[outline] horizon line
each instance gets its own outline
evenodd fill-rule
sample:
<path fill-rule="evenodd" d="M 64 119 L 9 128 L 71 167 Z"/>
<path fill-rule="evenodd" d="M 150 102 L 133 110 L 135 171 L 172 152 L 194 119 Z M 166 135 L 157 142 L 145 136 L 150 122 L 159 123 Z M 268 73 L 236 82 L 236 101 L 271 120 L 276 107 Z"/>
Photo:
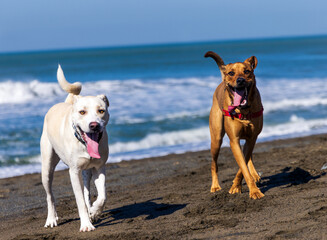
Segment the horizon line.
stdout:
<path fill-rule="evenodd" d="M 315 35 L 304 35 L 288 36 L 266 37 L 249 38 L 229 39 L 214 40 L 192 41 L 169 42 L 157 43 L 145 43 L 135 44 L 117 45 L 109 46 L 111 45 L 103 46 L 99 46 L 81 47 L 53 48 L 48 49 L 32 50 L 12 51 L 8 51 L 0 52 L 0 56 L 3 55 L 29 54 L 31 54 L 57 52 L 84 51 L 102 49 L 116 49 L 131 48 L 154 47 L 166 46 L 185 45 L 191 45 L 211 43 L 232 43 L 249 41 L 250 42 L 259 41 L 280 40 L 299 39 L 320 38 L 327 37 L 327 34 L 319 34 Z"/>

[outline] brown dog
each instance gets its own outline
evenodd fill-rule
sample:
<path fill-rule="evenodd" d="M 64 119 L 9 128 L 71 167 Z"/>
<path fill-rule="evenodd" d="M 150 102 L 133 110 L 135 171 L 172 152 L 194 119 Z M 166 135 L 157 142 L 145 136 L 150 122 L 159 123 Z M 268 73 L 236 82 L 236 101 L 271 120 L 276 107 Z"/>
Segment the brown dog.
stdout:
<path fill-rule="evenodd" d="M 239 169 L 233 181 L 233 185 L 229 191 L 230 194 L 240 193 L 243 176 L 249 188 L 249 193 L 251 199 L 261 199 L 264 195 L 255 184 L 261 179 L 254 167 L 252 154 L 257 138 L 263 127 L 263 108 L 260 95 L 256 85 L 254 70 L 257 65 L 257 59 L 254 55 L 243 62 L 238 62 L 225 65 L 223 60 L 215 53 L 210 51 L 205 54 L 205 57 L 212 57 L 216 62 L 220 70 L 222 77 L 222 81 L 217 88 L 213 96 L 213 104 L 210 112 L 209 123 L 211 138 L 211 144 L 212 164 L 211 166 L 212 180 L 211 192 L 219 191 L 221 188 L 219 184 L 217 172 L 218 172 L 217 161 L 224 134 L 226 132 L 230 140 L 230 146 L 238 165 Z M 245 139 L 246 141 L 242 152 L 240 144 L 240 139 Z"/>

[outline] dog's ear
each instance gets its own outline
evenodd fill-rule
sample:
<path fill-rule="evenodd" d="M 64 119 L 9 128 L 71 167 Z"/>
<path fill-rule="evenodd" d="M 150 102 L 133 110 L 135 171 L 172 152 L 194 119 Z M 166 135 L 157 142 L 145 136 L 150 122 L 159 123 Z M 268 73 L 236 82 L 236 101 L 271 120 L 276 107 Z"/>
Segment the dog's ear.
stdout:
<path fill-rule="evenodd" d="M 257 65 L 258 61 L 256 57 L 255 56 L 251 56 L 251 57 L 245 60 L 244 63 L 248 63 L 252 68 L 253 69 L 255 69 Z"/>
<path fill-rule="evenodd" d="M 224 78 L 224 72 L 226 68 L 225 64 L 221 57 L 219 55 L 212 51 L 208 51 L 204 56 L 205 58 L 209 57 L 213 58 L 216 62 L 220 70 L 222 77 L 223 80 Z"/>
<path fill-rule="evenodd" d="M 104 101 L 105 102 L 107 107 L 109 107 L 110 103 L 109 105 L 109 101 L 108 98 L 104 95 L 98 95 L 97 97 Z"/>

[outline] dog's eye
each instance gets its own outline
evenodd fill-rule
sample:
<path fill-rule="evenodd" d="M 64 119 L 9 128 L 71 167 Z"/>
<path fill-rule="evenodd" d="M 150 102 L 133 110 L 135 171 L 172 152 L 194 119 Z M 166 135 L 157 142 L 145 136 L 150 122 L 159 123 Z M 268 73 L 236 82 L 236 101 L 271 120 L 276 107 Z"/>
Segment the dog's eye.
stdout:
<path fill-rule="evenodd" d="M 85 115 L 86 113 L 86 111 L 82 110 L 78 112 L 82 115 Z"/>
<path fill-rule="evenodd" d="M 106 111 L 101 109 L 97 111 L 100 112 L 98 113 L 102 114 Z"/>
<path fill-rule="evenodd" d="M 244 74 L 249 74 L 251 72 L 248 70 L 244 70 Z"/>
<path fill-rule="evenodd" d="M 235 72 L 232 71 L 228 73 L 228 75 L 233 76 L 235 75 Z"/>

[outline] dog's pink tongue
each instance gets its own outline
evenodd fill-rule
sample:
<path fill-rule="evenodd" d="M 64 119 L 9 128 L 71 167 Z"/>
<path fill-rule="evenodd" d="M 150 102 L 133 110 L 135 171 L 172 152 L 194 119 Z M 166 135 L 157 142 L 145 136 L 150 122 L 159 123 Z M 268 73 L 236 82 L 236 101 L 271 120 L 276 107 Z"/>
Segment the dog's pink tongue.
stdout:
<path fill-rule="evenodd" d="M 238 106 L 240 105 L 245 92 L 245 90 L 244 89 L 240 90 L 236 89 L 236 91 L 234 93 L 234 102 L 233 100 L 234 104 L 233 105 L 237 107 Z"/>
<path fill-rule="evenodd" d="M 86 135 L 85 133 L 85 138 L 87 145 L 87 150 L 90 156 L 94 158 L 100 158 L 100 155 L 98 151 L 99 143 L 97 142 L 99 135 L 98 133 L 87 133 Z"/>
<path fill-rule="evenodd" d="M 240 90 L 236 89 L 236 91 L 232 93 L 234 93 L 234 95 L 233 106 L 229 106 L 228 109 L 229 112 L 233 112 L 241 103 L 242 100 L 245 93 L 245 90 L 244 89 Z"/>

